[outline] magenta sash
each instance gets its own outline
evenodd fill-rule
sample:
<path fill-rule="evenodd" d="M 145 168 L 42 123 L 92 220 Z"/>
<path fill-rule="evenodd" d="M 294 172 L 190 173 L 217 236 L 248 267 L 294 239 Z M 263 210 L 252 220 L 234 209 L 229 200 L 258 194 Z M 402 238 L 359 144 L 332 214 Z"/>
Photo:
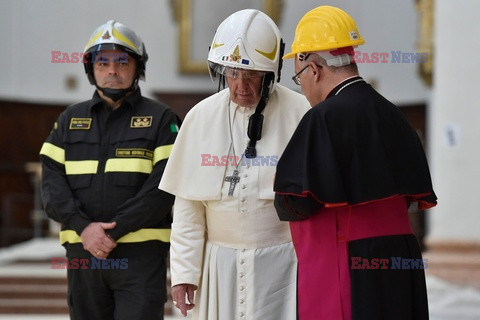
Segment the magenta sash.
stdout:
<path fill-rule="evenodd" d="M 332 208 L 323 208 L 308 220 L 290 223 L 292 238 L 298 258 L 298 304 L 300 320 L 351 320 L 351 298 L 350 275 L 348 256 L 348 245 L 349 241 L 367 238 L 390 235 L 412 234 L 408 216 L 406 202 L 404 197 L 396 197 L 357 205 Z"/>

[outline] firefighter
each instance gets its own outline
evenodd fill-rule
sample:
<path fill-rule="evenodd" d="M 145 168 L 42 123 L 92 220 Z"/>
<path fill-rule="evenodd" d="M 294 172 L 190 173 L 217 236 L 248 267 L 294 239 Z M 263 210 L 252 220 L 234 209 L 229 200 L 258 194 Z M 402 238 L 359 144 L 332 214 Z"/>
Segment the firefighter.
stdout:
<path fill-rule="evenodd" d="M 93 97 L 89 100 L 69 106 L 59 117 L 40 151 L 42 166 L 42 195 L 47 216 L 61 224 L 60 242 L 66 249 L 67 259 L 88 259 L 89 263 L 77 268 L 68 268 L 68 305 L 72 319 L 163 319 L 164 304 L 166 300 L 166 261 L 169 248 L 171 213 L 174 196 L 157 188 L 178 131 L 179 119 L 168 106 L 142 96 L 138 82 L 145 79 L 145 68 L 148 58 L 143 41 L 128 27 L 114 20 L 110 20 L 96 29 L 91 36 L 84 50 L 84 67 L 90 83 L 96 87 Z"/>

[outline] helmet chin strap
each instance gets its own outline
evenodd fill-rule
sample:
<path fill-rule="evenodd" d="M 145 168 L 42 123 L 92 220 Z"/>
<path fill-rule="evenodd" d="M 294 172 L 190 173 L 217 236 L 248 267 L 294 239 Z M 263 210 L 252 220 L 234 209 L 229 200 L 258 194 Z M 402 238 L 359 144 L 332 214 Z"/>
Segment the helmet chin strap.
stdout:
<path fill-rule="evenodd" d="M 105 96 L 111 99 L 115 102 L 123 98 L 130 92 L 134 92 L 138 86 L 138 79 L 139 78 L 135 79 L 130 87 L 125 89 L 102 88 L 95 83 L 96 88 L 102 92 Z"/>
<path fill-rule="evenodd" d="M 261 135 L 262 131 L 264 117 L 262 113 L 265 108 L 267 102 L 269 97 L 270 90 L 270 86 L 272 86 L 274 81 L 274 77 L 273 73 L 268 73 L 270 74 L 265 75 L 262 82 L 261 98 L 256 108 L 254 113 L 250 116 L 248 125 L 247 134 L 250 139 L 244 153 L 246 158 L 256 158 L 257 154 L 256 149 L 256 142 L 261 139 Z"/>

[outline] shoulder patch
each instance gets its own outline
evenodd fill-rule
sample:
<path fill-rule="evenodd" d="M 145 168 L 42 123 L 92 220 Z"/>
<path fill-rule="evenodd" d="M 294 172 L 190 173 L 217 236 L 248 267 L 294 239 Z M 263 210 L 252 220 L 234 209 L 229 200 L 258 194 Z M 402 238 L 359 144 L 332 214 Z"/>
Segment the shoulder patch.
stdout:
<path fill-rule="evenodd" d="M 170 126 L 171 132 L 174 133 L 178 133 L 179 128 L 177 124 L 173 124 L 173 122 Z"/>
<path fill-rule="evenodd" d="M 151 127 L 153 117 L 151 116 L 135 116 L 131 118 L 131 123 L 130 127 L 133 128 L 142 128 Z"/>
<path fill-rule="evenodd" d="M 69 127 L 70 130 L 89 130 L 91 127 L 92 118 L 71 118 L 70 124 Z"/>

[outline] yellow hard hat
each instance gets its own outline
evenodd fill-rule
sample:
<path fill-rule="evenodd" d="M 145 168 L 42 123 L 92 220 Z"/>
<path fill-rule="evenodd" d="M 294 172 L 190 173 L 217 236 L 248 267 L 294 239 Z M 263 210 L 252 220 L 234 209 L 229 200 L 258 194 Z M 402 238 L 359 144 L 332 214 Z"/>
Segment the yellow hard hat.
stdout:
<path fill-rule="evenodd" d="M 283 59 L 293 58 L 299 53 L 332 50 L 340 48 L 359 45 L 365 42 L 359 32 L 355 22 L 351 16 L 341 9 L 330 6 L 320 6 L 306 13 L 299 22 L 296 29 L 294 40 L 291 47 L 291 52 L 283 56 Z"/>

